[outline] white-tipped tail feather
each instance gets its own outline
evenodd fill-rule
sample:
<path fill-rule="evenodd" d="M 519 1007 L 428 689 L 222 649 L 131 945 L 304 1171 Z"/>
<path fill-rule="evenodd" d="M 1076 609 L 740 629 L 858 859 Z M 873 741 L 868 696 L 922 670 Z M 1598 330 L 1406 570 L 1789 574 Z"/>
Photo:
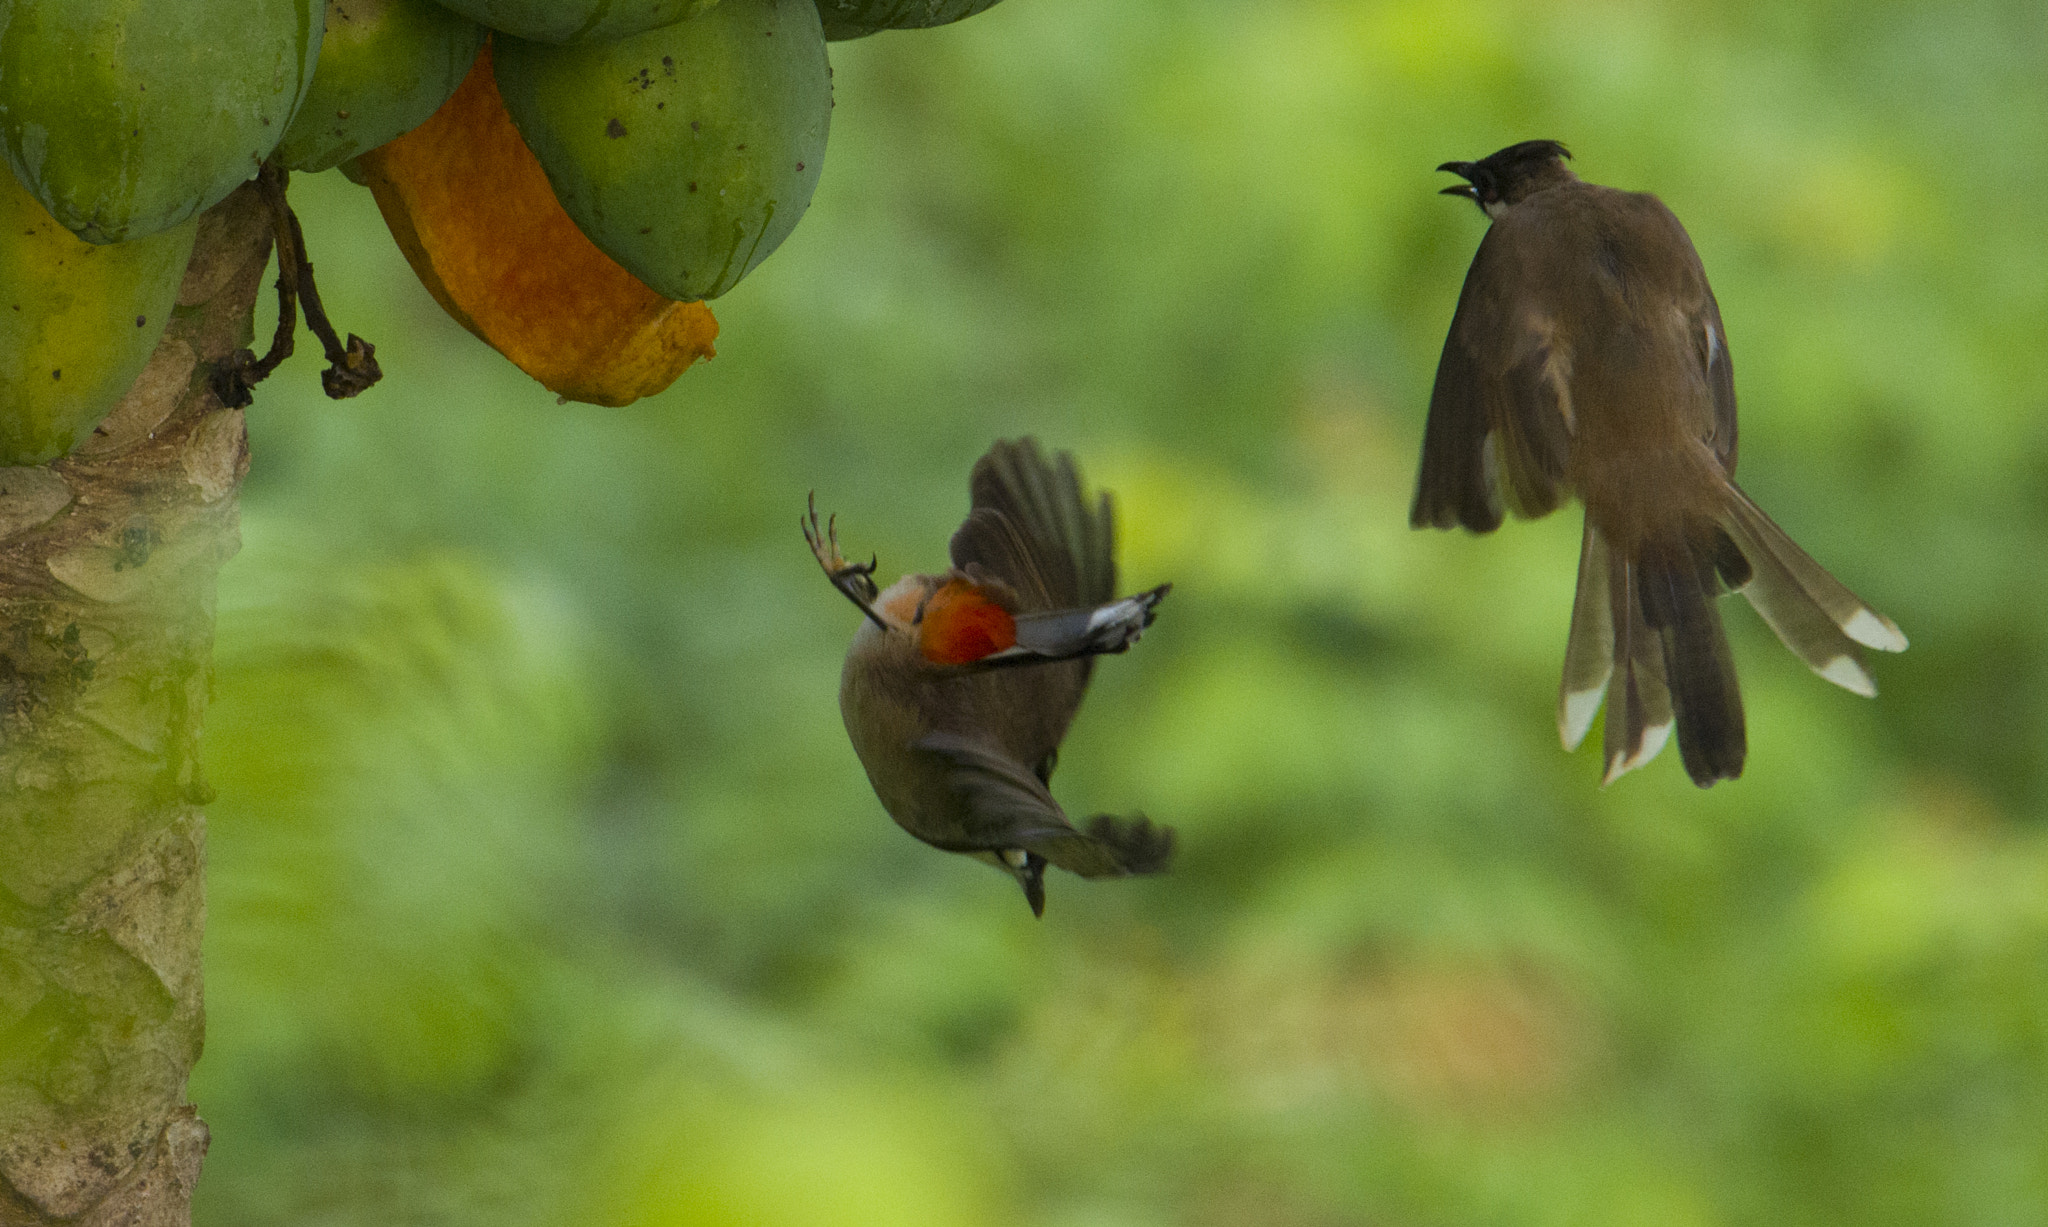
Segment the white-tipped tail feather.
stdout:
<path fill-rule="evenodd" d="M 1567 752 L 1575 751 L 1586 737 L 1605 696 L 1613 670 L 1614 648 L 1613 614 L 1609 591 L 1608 551 L 1597 530 L 1589 522 L 1582 536 L 1582 554 L 1558 709 L 1558 723 L 1561 740 Z"/>
<path fill-rule="evenodd" d="M 1607 683 L 1604 678 L 1598 688 L 1576 692 L 1566 692 L 1560 697 L 1559 730 L 1564 749 L 1568 752 L 1576 751 L 1588 733 L 1605 697 Z"/>
<path fill-rule="evenodd" d="M 1845 655 L 1836 658 L 1823 667 L 1817 667 L 1813 670 L 1820 676 L 1862 697 L 1875 697 L 1877 692 L 1874 680 L 1860 661 Z"/>
<path fill-rule="evenodd" d="M 1607 560 L 1598 573 L 1605 577 L 1613 675 L 1608 688 L 1608 713 L 1603 735 L 1604 785 L 1652 760 L 1667 743 L 1674 724 L 1673 700 L 1667 676 L 1663 638 L 1647 624 L 1639 587 L 1641 566 L 1619 555 L 1595 533 L 1591 533 Z"/>
<path fill-rule="evenodd" d="M 1669 722 L 1644 728 L 1638 748 L 1631 753 L 1625 750 L 1610 751 L 1607 767 L 1602 780 L 1603 787 L 1612 783 L 1622 775 L 1645 765 L 1656 757 L 1667 744 L 1673 725 Z"/>
<path fill-rule="evenodd" d="M 1878 690 L 1857 646 L 1893 652 L 1905 650 L 1908 641 L 1894 623 L 1871 608 L 1812 559 L 1731 482 L 1732 498 L 1722 524 L 1752 567 L 1752 578 L 1742 593 L 1789 650 L 1823 678 L 1864 697 L 1874 697 Z"/>
<path fill-rule="evenodd" d="M 1653 541 L 1636 557 L 1623 557 L 1589 520 L 1584 530 L 1579 574 L 1557 711 L 1559 736 L 1567 752 L 1582 745 L 1604 703 L 1607 713 L 1603 743 L 1604 785 L 1653 760 L 1676 733 L 1694 781 L 1704 786 L 1739 774 L 1747 750 L 1739 694 L 1714 600 L 1728 585 L 1739 589 L 1789 649 L 1823 678 L 1861 696 L 1875 696 L 1876 684 L 1863 658 L 1863 650 L 1901 651 L 1908 643 L 1897 627 L 1820 567 L 1731 482 L 1719 529 L 1691 529 L 1677 546 Z"/>
<path fill-rule="evenodd" d="M 1907 639 L 1897 626 L 1889 619 L 1865 606 L 1856 611 L 1842 627 L 1845 634 L 1859 643 L 1877 650 L 1902 653 L 1909 645 Z"/>

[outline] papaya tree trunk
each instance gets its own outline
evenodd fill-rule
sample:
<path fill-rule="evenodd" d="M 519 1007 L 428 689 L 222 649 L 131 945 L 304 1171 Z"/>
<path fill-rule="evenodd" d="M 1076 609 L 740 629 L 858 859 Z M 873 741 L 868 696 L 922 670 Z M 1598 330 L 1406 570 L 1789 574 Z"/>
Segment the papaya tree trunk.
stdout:
<path fill-rule="evenodd" d="M 169 328 L 143 374 L 95 434 L 73 454 L 43 467 L 0 469 L 0 1225 L 185 1225 L 209 1134 L 185 1094 L 203 1039 L 201 956 L 206 785 L 197 754 L 208 693 L 218 569 L 238 546 L 237 489 L 248 464 L 244 419 L 213 392 L 212 371 L 250 343 L 253 307 L 272 240 L 271 218 L 254 188 L 246 185 L 206 214 Z"/>

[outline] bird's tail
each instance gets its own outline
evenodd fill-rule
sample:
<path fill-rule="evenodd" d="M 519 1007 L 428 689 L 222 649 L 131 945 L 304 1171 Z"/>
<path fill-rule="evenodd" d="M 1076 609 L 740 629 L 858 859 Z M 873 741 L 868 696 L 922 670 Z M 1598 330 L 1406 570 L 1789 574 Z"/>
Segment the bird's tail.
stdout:
<path fill-rule="evenodd" d="M 1588 519 L 1558 712 L 1561 740 L 1572 750 L 1583 740 L 1604 697 L 1609 705 L 1604 744 L 1605 783 L 1647 762 L 1660 751 L 1675 725 L 1687 772 L 1700 787 L 1741 774 L 1747 739 L 1735 669 L 1714 600 L 1725 591 L 1741 591 L 1787 646 L 1821 676 L 1861 695 L 1874 695 L 1875 687 L 1858 647 L 1903 651 L 1907 642 L 1898 629 L 1815 563 L 1731 481 L 1718 518 L 1689 523 L 1666 539 L 1652 539 L 1625 557 Z"/>
<path fill-rule="evenodd" d="M 1723 519 L 1724 528 L 1752 566 L 1754 576 L 1742 592 L 1783 643 L 1821 676 L 1864 697 L 1874 696 L 1877 688 L 1860 651 L 1861 647 L 1895 653 L 1907 649 L 1908 639 L 1889 618 L 1875 610 L 1819 565 L 1732 482 L 1727 485 L 1730 497 Z"/>

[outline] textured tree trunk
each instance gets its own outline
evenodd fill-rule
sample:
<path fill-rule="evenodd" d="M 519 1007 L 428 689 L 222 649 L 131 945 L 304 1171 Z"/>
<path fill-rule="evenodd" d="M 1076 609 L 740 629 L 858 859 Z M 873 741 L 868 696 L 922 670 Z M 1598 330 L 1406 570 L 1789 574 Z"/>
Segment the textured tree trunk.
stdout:
<path fill-rule="evenodd" d="M 243 413 L 223 408 L 209 379 L 215 365 L 249 344 L 253 306 L 271 243 L 271 220 L 254 188 L 246 186 L 206 214 L 169 328 L 143 375 L 94 436 L 74 454 L 44 467 L 0 469 L 0 1224 L 147 1227 L 185 1223 L 209 1134 L 185 1096 L 188 1076 L 202 1048 L 203 805 L 209 798 L 197 755 L 208 691 L 218 569 L 238 546 L 237 488 L 248 464 Z"/>

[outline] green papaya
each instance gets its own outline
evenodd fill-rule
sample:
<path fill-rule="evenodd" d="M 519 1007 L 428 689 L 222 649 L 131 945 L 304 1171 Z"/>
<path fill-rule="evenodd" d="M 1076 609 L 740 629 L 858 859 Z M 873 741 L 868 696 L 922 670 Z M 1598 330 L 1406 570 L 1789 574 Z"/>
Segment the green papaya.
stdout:
<path fill-rule="evenodd" d="M 438 0 L 445 7 L 503 33 L 527 40 L 551 43 L 605 42 L 620 39 L 685 20 L 717 4 L 720 0 Z"/>
<path fill-rule="evenodd" d="M 660 295 L 685 301 L 713 298 L 726 292 L 782 242 L 807 208 L 819 177 L 831 115 L 830 69 L 813 0 L 722 0 L 718 6 L 691 20 L 614 43 L 566 47 L 503 39 L 494 40 L 495 78 L 507 109 L 565 210 L 596 246 Z"/>
<path fill-rule="evenodd" d="M 924 28 L 948 24 L 977 14 L 993 6 L 999 0 L 815 0 L 827 39 L 837 41 L 861 37 L 886 29 Z"/>
<path fill-rule="evenodd" d="M 90 242 L 114 243 L 164 231 L 209 207 L 253 175 L 283 135 L 313 77 L 322 34 L 322 0 L 0 0 L 0 143 L 15 174 L 62 224 Z"/>
<path fill-rule="evenodd" d="M 141 374 L 164 331 L 194 246 L 197 218 L 147 237 L 115 245 L 85 243 L 61 226 L 12 175 L 0 174 L 0 467 L 42 463 L 72 450 L 100 421 Z"/>
<path fill-rule="evenodd" d="M 324 36 L 312 86 L 274 155 L 288 170 L 321 171 L 385 143 L 424 122 L 451 96 L 472 65 L 486 35 L 483 27 L 428 0 L 328 0 Z"/>

